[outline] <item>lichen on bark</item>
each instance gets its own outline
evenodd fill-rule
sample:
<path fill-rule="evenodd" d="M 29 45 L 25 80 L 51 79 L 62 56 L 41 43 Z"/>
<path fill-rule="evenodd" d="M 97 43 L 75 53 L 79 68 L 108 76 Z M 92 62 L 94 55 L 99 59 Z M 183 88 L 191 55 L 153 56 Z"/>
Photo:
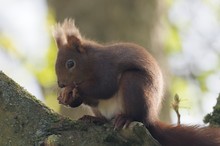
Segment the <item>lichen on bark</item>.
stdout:
<path fill-rule="evenodd" d="M 111 123 L 99 124 L 83 121 L 73 121 L 58 114 L 53 111 L 47 107 L 41 102 L 39 101 L 16 83 L 5 75 L 4 73 L 0 71 L 0 139 L 0 146 L 44 146 L 44 145 L 51 146 L 70 146 L 74 145 L 81 146 L 88 145 L 93 146 L 100 146 L 98 145 L 107 146 L 115 145 L 118 146 L 159 146 L 159 143 L 155 140 L 152 137 L 145 127 L 138 124 L 134 125 L 129 128 L 116 131 L 113 127 Z"/>

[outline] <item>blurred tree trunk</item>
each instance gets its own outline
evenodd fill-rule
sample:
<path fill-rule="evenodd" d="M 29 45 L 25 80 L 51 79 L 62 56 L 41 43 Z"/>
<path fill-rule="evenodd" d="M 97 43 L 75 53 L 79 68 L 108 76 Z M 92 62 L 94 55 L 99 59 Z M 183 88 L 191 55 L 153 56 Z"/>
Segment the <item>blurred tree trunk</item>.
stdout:
<path fill-rule="evenodd" d="M 109 1 L 105 0 L 68 0 L 64 1 L 58 0 L 48 0 L 49 5 L 54 9 L 58 21 L 62 21 L 66 18 L 70 17 L 75 19 L 76 25 L 79 27 L 82 34 L 91 39 L 100 41 L 101 43 L 118 42 L 122 41 L 133 42 L 143 46 L 148 49 L 148 51 L 152 53 L 159 62 L 163 69 L 165 74 L 167 74 L 167 68 L 166 59 L 163 51 L 164 41 L 164 26 L 163 22 L 165 18 L 164 14 L 166 14 L 165 3 L 160 0 L 140 0 L 136 1 L 120 0 L 113 0 Z M 164 104 L 166 108 L 162 110 L 161 118 L 166 121 L 170 121 L 169 112 L 169 101 L 167 97 Z"/>

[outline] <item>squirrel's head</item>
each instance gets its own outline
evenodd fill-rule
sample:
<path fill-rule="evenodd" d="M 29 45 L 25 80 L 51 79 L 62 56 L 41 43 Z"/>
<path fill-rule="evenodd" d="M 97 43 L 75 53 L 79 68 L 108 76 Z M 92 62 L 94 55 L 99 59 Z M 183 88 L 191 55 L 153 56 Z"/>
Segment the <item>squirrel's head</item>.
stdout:
<path fill-rule="evenodd" d="M 86 53 L 82 45 L 82 38 L 77 28 L 74 23 L 74 20 L 70 19 L 65 19 L 63 23 L 61 24 L 58 23 L 54 28 L 53 35 L 57 45 L 58 49 L 58 51 L 56 63 L 55 67 L 58 80 L 58 84 L 60 88 L 77 83 L 83 82 L 84 81 L 86 76 L 84 75 L 86 66 L 85 67 L 86 57 Z"/>

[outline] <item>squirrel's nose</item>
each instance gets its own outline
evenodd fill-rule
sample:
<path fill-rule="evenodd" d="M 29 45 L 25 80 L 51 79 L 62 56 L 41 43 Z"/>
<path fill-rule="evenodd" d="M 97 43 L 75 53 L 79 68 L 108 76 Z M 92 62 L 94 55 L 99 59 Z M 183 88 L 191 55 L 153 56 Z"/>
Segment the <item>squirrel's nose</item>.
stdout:
<path fill-rule="evenodd" d="M 66 86 L 58 81 L 58 85 L 60 88 L 64 88 Z"/>

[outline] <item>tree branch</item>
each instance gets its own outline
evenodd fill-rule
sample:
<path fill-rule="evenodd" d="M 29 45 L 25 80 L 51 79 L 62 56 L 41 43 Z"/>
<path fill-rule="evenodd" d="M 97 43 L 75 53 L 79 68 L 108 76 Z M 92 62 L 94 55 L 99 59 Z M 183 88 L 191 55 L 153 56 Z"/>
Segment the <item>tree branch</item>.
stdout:
<path fill-rule="evenodd" d="M 3 73 L 0 70 L 0 132 L 0 145 L 14 145 L 19 146 L 30 145 L 45 146 L 43 145 L 52 146 L 63 146 L 78 145 L 76 146 L 85 145 L 103 145 L 101 146 L 110 145 L 127 145 L 138 146 L 142 145 L 147 146 L 159 146 L 158 142 L 154 140 L 144 126 L 140 126 L 139 124 L 135 125 L 135 123 L 129 128 L 118 131 L 113 130 L 112 124 L 108 123 L 100 125 L 94 123 L 90 123 L 83 121 L 73 121 L 67 118 L 61 116 L 54 112 L 43 104 L 21 87 Z"/>

